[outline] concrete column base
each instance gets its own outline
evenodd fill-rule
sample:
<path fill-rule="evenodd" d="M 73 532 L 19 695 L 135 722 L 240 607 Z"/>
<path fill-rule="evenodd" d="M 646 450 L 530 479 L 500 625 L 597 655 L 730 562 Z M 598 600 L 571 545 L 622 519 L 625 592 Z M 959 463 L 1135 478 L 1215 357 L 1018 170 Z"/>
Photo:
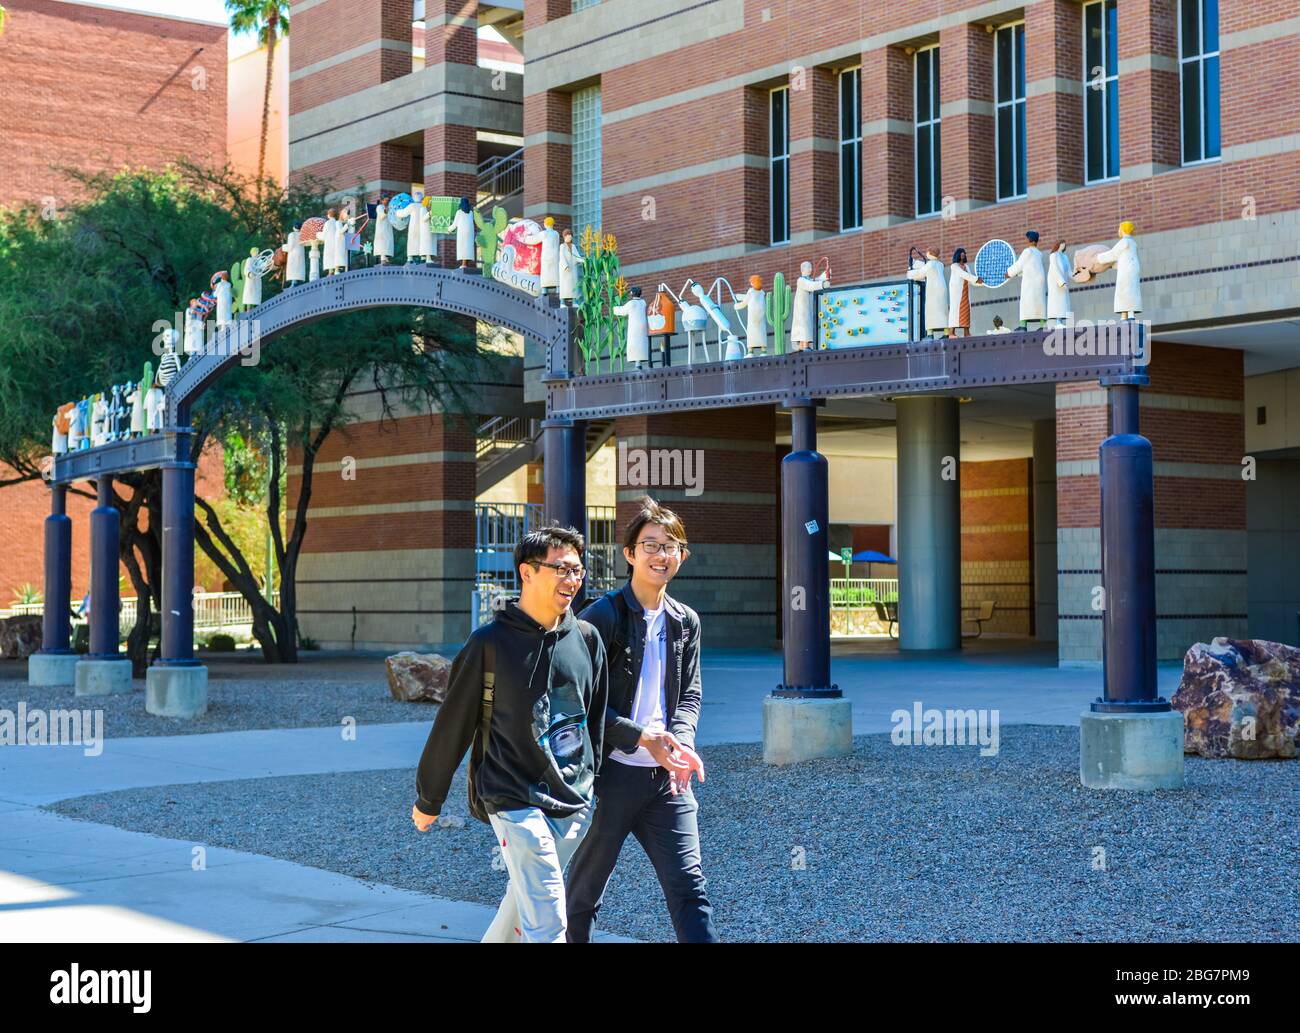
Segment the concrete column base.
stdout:
<path fill-rule="evenodd" d="M 28 656 L 28 684 L 34 686 L 71 686 L 76 684 L 76 669 L 81 656 L 75 653 L 46 653 L 38 652 Z"/>
<path fill-rule="evenodd" d="M 148 668 L 146 682 L 146 711 L 157 716 L 184 718 L 198 717 L 206 713 L 208 673 L 206 667 L 201 665 L 185 666 L 163 666 L 155 665 Z"/>
<path fill-rule="evenodd" d="M 764 762 L 773 765 L 782 765 L 812 759 L 850 755 L 852 751 L 851 702 L 845 698 L 805 699 L 768 696 L 763 700 Z"/>
<path fill-rule="evenodd" d="M 1097 713 L 1090 710 L 1082 713 L 1080 731 L 1080 778 L 1084 787 L 1092 789 L 1120 789 L 1135 790 L 1178 789 L 1184 786 L 1184 717 L 1179 711 L 1131 714 Z"/>
<path fill-rule="evenodd" d="M 132 665 L 129 659 L 114 659 L 104 660 L 80 658 L 75 666 L 75 695 L 79 697 L 84 696 L 96 696 L 120 693 L 128 693 L 132 691 Z"/>

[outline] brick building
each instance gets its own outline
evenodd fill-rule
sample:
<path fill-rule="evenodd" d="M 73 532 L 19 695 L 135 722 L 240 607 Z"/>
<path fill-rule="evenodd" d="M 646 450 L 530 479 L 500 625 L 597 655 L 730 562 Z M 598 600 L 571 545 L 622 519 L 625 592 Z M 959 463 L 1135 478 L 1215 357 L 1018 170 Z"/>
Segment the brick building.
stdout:
<path fill-rule="evenodd" d="M 617 234 L 624 275 L 651 295 L 658 285 L 796 275 L 801 261 L 827 259 L 836 285 L 901 277 L 911 245 L 949 255 L 998 237 L 1020 247 L 1029 228 L 1070 248 L 1115 240 L 1121 219 L 1137 224 L 1145 309 L 1152 326 L 1151 386 L 1142 392 L 1143 429 L 1155 448 L 1159 655 L 1177 658 L 1190 643 L 1223 633 L 1296 641 L 1300 555 L 1294 509 L 1283 503 L 1300 489 L 1300 302 L 1300 105 L 1300 20 L 1293 4 L 1219 0 L 1002 0 L 941 5 L 914 0 L 855 6 L 832 0 L 602 0 L 529 0 L 522 7 L 523 78 L 500 92 L 473 62 L 475 3 L 422 12 L 442 33 L 422 73 L 406 71 L 406 5 L 395 0 L 303 0 L 295 5 L 295 68 L 308 69 L 291 120 L 291 165 L 366 183 L 401 183 L 417 141 L 428 193 L 461 192 L 504 112 L 522 110 L 523 214 Z M 961 601 L 996 600 L 1000 617 L 990 629 L 1057 640 L 1062 663 L 1100 659 L 1097 450 L 1107 413 L 1097 384 L 978 391 L 959 405 Z M 788 434 L 784 416 L 764 409 L 615 420 L 614 440 L 704 448 L 710 472 L 702 495 L 660 491 L 691 527 L 694 556 L 680 578 L 681 594 L 711 619 L 711 641 L 770 642 L 777 631 L 777 463 Z M 890 524 L 895 556 L 916 550 L 901 519 L 898 407 L 886 397 L 831 401 L 818 417 L 832 472 L 831 521 L 849 525 Z M 996 315 L 1015 326 L 1019 283 L 971 293 L 976 334 Z M 1077 318 L 1111 318 L 1112 274 L 1072 291 Z M 469 463 L 469 440 L 434 447 L 411 442 L 409 456 Z M 465 575 L 407 544 L 397 550 L 431 577 Z M 446 513 L 473 500 L 439 495 L 430 469 L 420 507 Z M 446 632 L 465 627 L 461 588 L 441 597 Z M 524 405 L 537 407 L 539 356 L 525 357 Z M 465 545 L 464 529 L 426 544 L 443 550 Z M 500 7 L 477 4 L 478 22 L 499 18 Z M 416 608 L 395 590 L 386 611 Z M 617 487 L 621 513 L 640 489 Z M 341 2 L 358 25 L 339 32 Z"/>
<path fill-rule="evenodd" d="M 90 172 L 115 170 L 125 165 L 158 167 L 179 156 L 220 165 L 226 154 L 227 26 L 188 18 L 135 13 L 67 0 L 6 0 L 7 20 L 0 42 L 0 83 L 4 84 L 5 102 L 0 107 L 0 205 L 35 203 L 56 214 L 77 196 L 78 185 L 59 170 L 68 166 Z M 41 484 L 27 482 L 0 489 L 0 522 L 7 540 L 0 569 L 0 609 L 8 606 L 15 590 L 24 583 L 43 588 L 42 523 L 49 510 L 48 493 Z M 78 533 L 73 542 L 73 596 L 79 600 L 89 585 L 88 534 Z M 76 528 L 85 528 L 92 501 L 71 495 L 67 508 Z M 220 483 L 220 459 L 216 459 L 216 484 Z"/>

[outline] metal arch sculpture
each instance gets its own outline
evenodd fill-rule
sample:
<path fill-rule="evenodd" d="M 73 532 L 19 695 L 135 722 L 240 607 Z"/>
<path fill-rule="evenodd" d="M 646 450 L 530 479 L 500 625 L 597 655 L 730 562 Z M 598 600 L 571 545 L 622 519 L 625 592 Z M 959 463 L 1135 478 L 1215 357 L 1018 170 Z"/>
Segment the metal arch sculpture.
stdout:
<path fill-rule="evenodd" d="M 525 338 L 541 344 L 549 356 L 556 345 L 567 345 L 572 333 L 572 311 L 486 277 L 422 265 L 358 269 L 287 288 L 217 332 L 210 349 L 189 360 L 167 390 L 168 429 L 187 426 L 189 408 L 203 391 L 244 357 L 239 349 L 241 322 L 255 325 L 259 346 L 286 331 L 333 315 L 365 309 L 392 306 L 434 308 L 475 318 L 519 332 Z"/>

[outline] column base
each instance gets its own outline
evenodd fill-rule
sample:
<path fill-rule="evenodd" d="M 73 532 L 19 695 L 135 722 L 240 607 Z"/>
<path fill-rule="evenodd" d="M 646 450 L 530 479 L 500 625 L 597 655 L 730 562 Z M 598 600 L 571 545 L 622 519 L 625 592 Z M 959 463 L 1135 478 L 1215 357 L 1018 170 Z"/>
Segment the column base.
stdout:
<path fill-rule="evenodd" d="M 79 697 L 86 696 L 97 696 L 132 692 L 132 662 L 127 659 L 110 659 L 104 660 L 79 658 L 75 666 L 75 695 Z"/>
<path fill-rule="evenodd" d="M 146 711 L 152 715 L 181 718 L 193 718 L 206 714 L 208 674 L 207 667 L 202 665 L 182 666 L 165 666 L 153 665 L 147 670 L 146 685 Z"/>
<path fill-rule="evenodd" d="M 1121 789 L 1142 791 L 1183 788 L 1184 782 L 1184 717 L 1178 710 L 1128 714 L 1083 712 L 1080 726 L 1080 778 L 1083 786 L 1092 789 Z"/>
<path fill-rule="evenodd" d="M 763 700 L 764 762 L 771 765 L 783 765 L 811 759 L 844 756 L 852 753 L 851 701 L 843 698 L 825 699 L 784 698 L 769 696 Z"/>
<path fill-rule="evenodd" d="M 75 653 L 46 653 L 38 652 L 28 656 L 28 684 L 34 686 L 71 686 L 76 684 L 76 669 L 81 657 Z"/>

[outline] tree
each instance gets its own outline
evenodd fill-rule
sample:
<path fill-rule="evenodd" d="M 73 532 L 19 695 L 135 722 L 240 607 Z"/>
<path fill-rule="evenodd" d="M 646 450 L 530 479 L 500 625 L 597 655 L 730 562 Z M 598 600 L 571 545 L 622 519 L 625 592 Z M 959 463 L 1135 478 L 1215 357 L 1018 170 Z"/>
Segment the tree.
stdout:
<path fill-rule="evenodd" d="M 36 208 L 0 212 L 0 374 L 0 459 L 16 470 L 15 480 L 36 478 L 49 447 L 50 419 L 59 404 L 140 375 L 144 360 L 155 361 L 156 319 L 176 320 L 214 273 L 249 252 L 250 244 L 281 240 L 283 226 L 325 208 L 325 185 L 311 183 L 289 189 L 252 181 L 233 172 L 182 165 L 159 172 L 135 171 L 79 177 L 89 196 L 58 220 L 42 220 Z M 385 418 L 404 412 L 472 412 L 471 384 L 493 377 L 496 356 L 478 353 L 474 334 L 440 311 L 384 308 L 324 320 L 283 335 L 263 348 L 256 366 L 225 375 L 201 397 L 192 414 L 194 461 L 212 441 L 237 454 L 253 445 L 268 465 L 263 504 L 282 590 L 278 607 L 263 597 L 255 565 L 214 500 L 196 498 L 196 542 L 253 609 L 253 635 L 269 661 L 293 662 L 297 655 L 295 571 L 307 529 L 315 460 L 329 435 L 349 422 L 348 394 L 362 386 L 376 392 Z M 122 516 L 123 560 L 140 599 L 139 616 L 127 649 L 140 669 L 147 663 L 150 611 L 160 605 L 161 477 L 151 471 L 120 476 L 116 502 Z M 302 468 L 289 534 L 284 534 L 286 458 L 291 449 Z"/>
<path fill-rule="evenodd" d="M 267 52 L 261 132 L 256 180 L 260 184 L 265 176 L 265 159 L 269 133 L 270 103 L 275 51 L 279 38 L 289 36 L 289 0 L 226 0 L 226 9 L 230 16 L 231 30 L 236 33 L 255 32 Z"/>

